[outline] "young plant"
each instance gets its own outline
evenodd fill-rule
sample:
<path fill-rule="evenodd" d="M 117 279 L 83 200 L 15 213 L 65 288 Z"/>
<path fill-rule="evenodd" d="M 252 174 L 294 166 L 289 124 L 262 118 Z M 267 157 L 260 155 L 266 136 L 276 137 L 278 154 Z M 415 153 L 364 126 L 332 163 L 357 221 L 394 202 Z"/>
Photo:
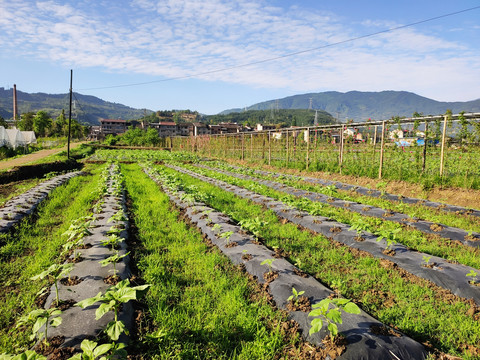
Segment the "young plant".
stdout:
<path fill-rule="evenodd" d="M 120 237 L 116 234 L 112 234 L 106 237 L 108 238 L 102 240 L 102 245 L 108 247 L 110 247 L 111 251 L 113 251 L 118 247 L 120 243 L 124 241 L 124 239 Z"/>
<path fill-rule="evenodd" d="M 95 360 L 99 358 L 99 360 L 105 360 L 113 358 L 126 358 L 125 344 L 121 343 L 117 344 L 113 343 L 109 343 L 100 345 L 99 346 L 97 342 L 86 339 L 82 341 L 80 346 L 83 353 L 77 353 L 72 357 L 67 360 Z M 108 353 L 109 352 L 112 354 L 109 356 L 101 356 Z"/>
<path fill-rule="evenodd" d="M 33 334 L 30 338 L 31 342 L 38 336 L 39 341 L 44 337 L 44 344 L 49 347 L 48 338 L 48 326 L 56 327 L 62 323 L 62 318 L 58 316 L 63 312 L 56 308 L 52 308 L 47 310 L 43 309 L 37 309 L 32 311 L 28 314 L 20 318 L 17 327 L 27 324 L 33 323 Z M 43 333 L 39 331 L 43 325 L 44 329 Z"/>
<path fill-rule="evenodd" d="M 338 334 L 338 328 L 337 324 L 342 324 L 343 320 L 341 314 L 342 311 L 353 314 L 360 314 L 360 308 L 349 299 L 337 298 L 332 299 L 326 298 L 311 306 L 314 310 L 309 313 L 308 317 L 317 317 L 312 320 L 309 335 L 319 332 L 322 328 L 325 321 L 327 324 L 327 328 L 331 335 L 332 339 Z"/>
<path fill-rule="evenodd" d="M 73 268 L 73 264 L 69 263 L 67 264 L 55 264 L 51 265 L 48 269 L 39 274 L 35 276 L 31 277 L 31 280 L 35 280 L 47 278 L 53 281 L 55 286 L 56 296 L 56 301 L 57 307 L 60 302 L 59 298 L 58 287 L 58 282 L 61 278 L 70 273 Z"/>
<path fill-rule="evenodd" d="M 116 278 L 117 278 L 116 264 L 119 262 L 128 255 L 129 255 L 129 252 L 125 253 L 127 254 L 121 255 L 120 255 L 117 253 L 99 262 L 101 263 L 102 267 L 108 266 L 109 264 L 113 264 L 113 277 Z"/>
<path fill-rule="evenodd" d="M 432 257 L 433 256 L 428 256 L 424 255 L 422 256 L 423 260 L 423 265 L 424 267 L 428 267 L 431 259 Z"/>
<path fill-rule="evenodd" d="M 478 273 L 472 269 L 469 273 L 466 274 L 466 276 L 471 278 L 472 279 L 468 282 L 471 284 L 476 284 L 478 280 Z"/>
<path fill-rule="evenodd" d="M 361 218 L 357 218 L 359 219 L 355 219 L 351 224 L 351 228 L 350 226 L 349 230 L 356 230 L 357 234 L 360 235 L 361 235 L 362 231 L 369 231 L 370 229 L 371 228 L 369 223 Z"/>
<path fill-rule="evenodd" d="M 380 240 L 385 239 L 386 243 L 387 243 L 386 250 L 390 250 L 393 245 L 395 244 L 395 240 L 397 240 L 397 234 L 403 229 L 400 227 L 393 230 L 387 229 L 383 229 L 377 232 L 376 235 L 378 235 L 377 240 L 378 241 L 382 241 Z"/>
<path fill-rule="evenodd" d="M 112 216 L 107 220 L 107 224 L 108 223 L 115 221 L 117 222 L 129 220 L 128 219 L 126 215 L 122 209 L 120 209 Z"/>
<path fill-rule="evenodd" d="M 230 231 L 222 233 L 220 235 L 221 238 L 225 238 L 226 240 L 226 244 L 229 245 L 230 243 L 230 238 L 233 234 L 233 231 Z"/>
<path fill-rule="evenodd" d="M 273 262 L 277 259 L 271 258 L 270 259 L 266 259 L 262 261 L 260 265 L 267 265 L 269 270 L 268 273 L 271 273 L 273 271 L 272 266 Z"/>
<path fill-rule="evenodd" d="M 216 223 L 212 228 L 212 232 L 213 231 L 219 230 L 220 231 L 222 227 L 220 224 Z"/>
<path fill-rule="evenodd" d="M 301 291 L 297 292 L 297 291 L 293 286 L 292 289 L 292 294 L 287 300 L 288 302 L 293 301 L 294 304 L 297 304 L 298 302 L 298 298 L 305 293 L 305 291 Z"/>
<path fill-rule="evenodd" d="M 121 281 L 117 284 L 108 288 L 103 295 L 100 291 L 95 297 L 82 300 L 75 305 L 84 308 L 90 306 L 97 302 L 101 303 L 96 312 L 96 318 L 97 320 L 110 311 L 114 311 L 114 321 L 109 322 L 105 330 L 107 334 L 113 341 L 117 341 L 121 334 L 124 333 L 128 335 L 128 331 L 123 321 L 118 320 L 118 315 L 121 305 L 130 301 L 131 300 L 136 300 L 142 296 L 150 285 L 144 285 L 131 287 L 128 279 L 126 279 Z"/>

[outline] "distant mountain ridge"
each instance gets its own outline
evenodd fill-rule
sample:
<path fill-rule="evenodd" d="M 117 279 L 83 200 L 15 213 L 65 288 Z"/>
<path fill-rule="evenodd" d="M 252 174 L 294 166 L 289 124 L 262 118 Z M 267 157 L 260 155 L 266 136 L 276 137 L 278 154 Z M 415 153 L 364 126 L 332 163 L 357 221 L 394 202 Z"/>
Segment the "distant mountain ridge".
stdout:
<path fill-rule="evenodd" d="M 98 125 L 100 119 L 105 118 L 122 119 L 127 120 L 140 118 L 144 116 L 144 109 L 136 109 L 120 104 L 105 101 L 94 96 L 84 95 L 78 93 L 74 93 L 74 101 L 75 107 L 73 113 L 77 120 L 82 123 L 87 123 L 93 125 Z M 56 118 L 61 112 L 63 108 L 68 115 L 69 105 L 69 94 L 64 94 L 28 93 L 17 90 L 17 102 L 20 113 L 33 112 L 37 112 L 43 110 L 47 111 L 52 118 Z M 13 89 L 8 89 L 0 88 L 0 116 L 6 119 L 11 119 L 13 116 Z M 147 110 L 147 114 L 153 113 L 151 110 Z"/>
<path fill-rule="evenodd" d="M 382 120 L 397 116 L 403 116 L 410 117 L 415 112 L 431 115 L 444 114 L 448 108 L 454 113 L 464 112 L 480 112 L 480 99 L 464 102 L 440 102 L 406 91 L 392 91 L 370 92 L 351 91 L 345 93 L 333 91 L 327 92 L 301 94 L 263 102 L 247 107 L 247 110 L 289 109 L 305 109 L 309 108 L 326 111 L 344 123 L 347 118 L 356 121 L 365 121 L 369 119 Z M 244 111 L 244 109 L 232 109 L 221 112 L 221 114 Z"/>

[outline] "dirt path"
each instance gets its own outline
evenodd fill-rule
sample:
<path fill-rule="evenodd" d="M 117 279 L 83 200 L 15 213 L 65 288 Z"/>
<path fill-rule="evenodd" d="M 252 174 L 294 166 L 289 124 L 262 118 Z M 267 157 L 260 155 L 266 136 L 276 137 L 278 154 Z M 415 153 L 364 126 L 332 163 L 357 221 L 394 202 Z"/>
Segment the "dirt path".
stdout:
<path fill-rule="evenodd" d="M 22 165 L 41 159 L 50 155 L 55 154 L 67 150 L 67 145 L 63 146 L 65 147 L 60 148 L 48 149 L 42 150 L 20 157 L 13 159 L 0 162 L 0 170 Z M 70 143 L 70 149 L 76 148 L 83 143 L 81 141 L 76 143 Z"/>

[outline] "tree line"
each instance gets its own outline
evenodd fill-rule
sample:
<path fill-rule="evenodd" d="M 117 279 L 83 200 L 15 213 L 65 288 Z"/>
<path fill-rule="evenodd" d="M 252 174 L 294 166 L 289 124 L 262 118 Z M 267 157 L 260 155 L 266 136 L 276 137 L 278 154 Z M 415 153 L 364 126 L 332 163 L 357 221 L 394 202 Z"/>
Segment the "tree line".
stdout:
<path fill-rule="evenodd" d="M 28 112 L 21 114 L 20 119 L 16 124 L 17 128 L 22 131 L 34 131 L 37 137 L 62 137 L 68 135 L 68 119 L 66 118 L 64 109 L 56 119 L 52 119 L 48 112 L 41 110 L 36 113 L 34 112 Z M 75 119 L 71 119 L 71 131 L 70 133 L 72 138 L 82 138 L 88 136 L 89 132 L 89 127 L 81 124 Z M 8 127 L 6 121 L 0 117 L 0 125 Z"/>

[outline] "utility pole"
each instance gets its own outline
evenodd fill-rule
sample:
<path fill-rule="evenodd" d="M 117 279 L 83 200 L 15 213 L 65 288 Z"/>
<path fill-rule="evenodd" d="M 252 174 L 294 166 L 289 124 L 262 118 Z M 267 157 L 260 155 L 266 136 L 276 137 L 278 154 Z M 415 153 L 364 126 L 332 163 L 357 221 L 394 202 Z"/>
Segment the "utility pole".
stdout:
<path fill-rule="evenodd" d="M 70 159 L 70 139 L 71 127 L 72 107 L 72 90 L 73 74 L 73 70 L 71 70 L 70 86 L 69 101 L 69 116 L 68 129 L 67 148 L 67 159 Z"/>
<path fill-rule="evenodd" d="M 16 88 L 16 84 L 14 84 L 13 87 L 13 118 L 15 127 L 17 127 L 17 116 L 18 112 L 17 97 Z"/>

